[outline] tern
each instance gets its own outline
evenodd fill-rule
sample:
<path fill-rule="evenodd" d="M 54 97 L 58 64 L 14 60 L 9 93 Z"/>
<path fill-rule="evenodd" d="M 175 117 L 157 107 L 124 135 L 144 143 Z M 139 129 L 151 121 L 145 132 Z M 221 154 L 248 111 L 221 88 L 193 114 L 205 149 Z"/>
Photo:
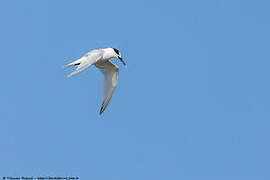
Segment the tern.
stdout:
<path fill-rule="evenodd" d="M 68 67 L 77 66 L 77 69 L 73 72 L 67 76 L 68 78 L 75 75 L 91 66 L 92 65 L 94 65 L 103 73 L 104 77 L 103 100 L 102 105 L 99 114 L 101 115 L 104 111 L 108 105 L 110 101 L 118 82 L 119 72 L 119 68 L 110 61 L 111 58 L 117 58 L 122 62 L 125 67 L 126 65 L 122 58 L 119 50 L 115 48 L 105 48 L 103 49 L 99 49 L 93 50 L 89 52 L 79 59 L 71 63 L 64 66 L 64 68 Z"/>

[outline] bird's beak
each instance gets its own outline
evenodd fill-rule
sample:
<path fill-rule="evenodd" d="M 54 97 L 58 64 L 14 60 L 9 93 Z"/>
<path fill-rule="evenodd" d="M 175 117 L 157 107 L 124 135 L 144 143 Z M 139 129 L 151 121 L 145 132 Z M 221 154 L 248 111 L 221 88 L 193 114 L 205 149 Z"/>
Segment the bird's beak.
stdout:
<path fill-rule="evenodd" d="M 124 65 L 125 67 L 126 65 L 126 64 L 123 60 L 121 56 L 118 56 L 118 60 L 119 58 L 120 60 Z"/>

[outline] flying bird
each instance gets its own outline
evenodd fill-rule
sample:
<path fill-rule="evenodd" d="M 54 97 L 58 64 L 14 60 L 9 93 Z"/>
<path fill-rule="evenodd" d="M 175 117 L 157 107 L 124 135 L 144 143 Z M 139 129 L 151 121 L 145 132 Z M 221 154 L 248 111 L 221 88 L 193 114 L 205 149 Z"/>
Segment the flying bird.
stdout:
<path fill-rule="evenodd" d="M 110 61 L 111 58 L 118 58 L 126 67 L 126 63 L 125 63 L 122 58 L 119 50 L 115 48 L 106 48 L 102 49 L 99 49 L 93 50 L 89 52 L 85 55 L 79 59 L 71 63 L 64 66 L 64 68 L 68 67 L 77 66 L 77 69 L 73 72 L 67 76 L 68 78 L 75 75 L 91 66 L 92 65 L 94 65 L 103 73 L 104 77 L 103 100 L 102 105 L 99 114 L 101 115 L 104 111 L 108 105 L 110 101 L 118 82 L 119 72 L 119 68 Z"/>

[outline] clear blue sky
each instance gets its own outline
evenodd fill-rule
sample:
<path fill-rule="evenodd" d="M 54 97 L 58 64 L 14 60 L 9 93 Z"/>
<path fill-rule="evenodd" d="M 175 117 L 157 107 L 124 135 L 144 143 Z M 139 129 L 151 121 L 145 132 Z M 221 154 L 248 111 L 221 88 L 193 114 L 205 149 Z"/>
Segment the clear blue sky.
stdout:
<path fill-rule="evenodd" d="M 0 80 L 1 84 L 0 119 L 0 176 L 79 176 L 81 180 L 147 180 L 151 179 L 160 180 L 168 179 L 173 180 L 259 180 L 270 179 L 270 134 L 269 130 L 270 122 L 270 52 L 270 22 L 269 1 L 233 0 L 139 1 L 43 1 L 30 0 L 26 1 L 1 1 L 0 6 L 1 27 L 0 32 L 1 63 Z M 73 69 L 61 69 L 62 66 L 80 57 L 90 50 L 105 47 L 117 47 L 128 65 L 127 69 L 116 59 L 112 60 L 120 67 L 119 83 L 111 102 L 102 116 L 98 114 L 102 101 L 103 76 L 94 66 L 70 79 L 65 78 Z"/>

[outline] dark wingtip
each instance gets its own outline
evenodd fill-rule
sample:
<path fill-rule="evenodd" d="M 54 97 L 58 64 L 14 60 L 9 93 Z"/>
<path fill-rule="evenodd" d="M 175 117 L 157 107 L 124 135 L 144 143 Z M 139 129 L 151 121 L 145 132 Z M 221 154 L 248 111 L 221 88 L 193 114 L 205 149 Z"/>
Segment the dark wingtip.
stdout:
<path fill-rule="evenodd" d="M 100 116 L 104 111 L 104 103 L 103 103 L 99 113 Z"/>
<path fill-rule="evenodd" d="M 99 114 L 100 116 L 103 112 L 104 111 L 100 110 Z"/>

